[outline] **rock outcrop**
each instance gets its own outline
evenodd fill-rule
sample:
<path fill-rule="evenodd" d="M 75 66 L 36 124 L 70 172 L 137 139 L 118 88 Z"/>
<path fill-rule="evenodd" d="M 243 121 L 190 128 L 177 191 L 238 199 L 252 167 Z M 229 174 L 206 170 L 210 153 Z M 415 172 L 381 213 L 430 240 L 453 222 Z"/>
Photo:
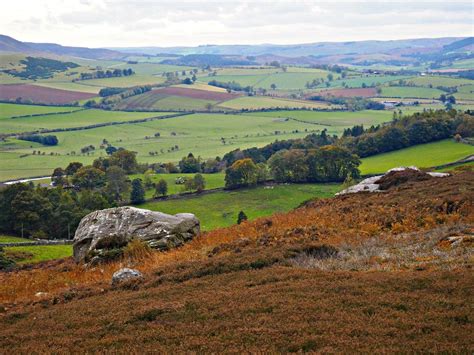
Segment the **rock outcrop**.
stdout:
<path fill-rule="evenodd" d="M 382 192 L 394 186 L 396 186 L 409 181 L 420 181 L 429 179 L 435 177 L 446 177 L 451 175 L 447 173 L 427 172 L 427 173 L 420 171 L 417 167 L 412 166 L 408 167 L 400 167 L 389 170 L 384 175 L 380 175 L 367 178 L 363 180 L 359 183 L 348 188 L 336 194 L 337 195 L 342 195 L 351 193 L 366 192 Z"/>
<path fill-rule="evenodd" d="M 76 262 L 90 263 L 113 258 L 121 255 L 123 248 L 133 239 L 137 239 L 156 249 L 165 250 L 179 246 L 190 240 L 200 232 L 200 222 L 193 214 L 185 213 L 172 215 L 131 207 L 118 207 L 92 212 L 82 219 L 75 233 L 73 249 Z"/>

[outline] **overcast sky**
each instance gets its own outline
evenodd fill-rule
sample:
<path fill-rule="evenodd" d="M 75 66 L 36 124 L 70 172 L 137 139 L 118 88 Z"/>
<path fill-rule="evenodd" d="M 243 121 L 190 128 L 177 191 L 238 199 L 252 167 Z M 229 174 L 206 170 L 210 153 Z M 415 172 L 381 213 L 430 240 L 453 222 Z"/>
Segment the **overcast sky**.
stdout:
<path fill-rule="evenodd" d="M 249 44 L 270 43 L 285 44 L 327 41 L 347 41 L 371 39 L 391 39 L 456 36 L 473 36 L 473 1 L 421 1 L 417 0 L 401 1 L 315 1 L 296 0 L 280 1 L 276 0 L 230 1 L 135 0 L 18 0 L 2 2 L 0 6 L 0 32 L 23 41 L 40 42 L 53 42 L 65 45 L 97 47 L 128 46 L 192 46 L 204 44 Z"/>

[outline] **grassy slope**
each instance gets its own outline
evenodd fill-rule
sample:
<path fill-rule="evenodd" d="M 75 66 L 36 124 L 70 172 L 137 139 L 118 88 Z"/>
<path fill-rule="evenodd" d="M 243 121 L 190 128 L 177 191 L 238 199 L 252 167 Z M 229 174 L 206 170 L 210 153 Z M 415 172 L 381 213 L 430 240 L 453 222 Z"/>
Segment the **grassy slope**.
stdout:
<path fill-rule="evenodd" d="M 441 179 L 410 183 L 382 194 L 358 194 L 309 204 L 306 208 L 234 227 L 210 232 L 175 250 L 157 253 L 147 259 L 118 262 L 91 268 L 76 266 L 70 261 L 46 267 L 0 274 L 0 301 L 4 306 L 0 318 L 0 351 L 11 353 L 52 352 L 62 353 L 79 352 L 197 352 L 201 353 L 246 352 L 262 352 L 379 353 L 425 352 L 429 349 L 450 353 L 472 353 L 472 291 L 472 245 L 450 246 L 439 242 L 448 236 L 465 234 L 472 219 L 473 173 Z M 304 256 L 304 249 L 323 244 L 361 254 L 355 263 L 345 266 L 340 258 L 313 258 L 316 265 L 326 266 L 334 263 L 336 270 L 320 269 L 295 262 L 295 256 Z M 146 275 L 142 284 L 112 289 L 110 282 L 113 273 L 122 266 L 137 268 Z M 456 212 L 449 212 L 439 206 L 456 205 Z M 42 298 L 35 297 L 36 292 L 49 292 Z"/>
<path fill-rule="evenodd" d="M 362 174 L 373 174 L 382 173 L 394 167 L 414 165 L 420 168 L 431 167 L 440 165 L 456 161 L 474 153 L 474 146 L 455 142 L 449 139 L 442 141 L 419 145 L 396 151 L 382 154 L 362 159 L 362 164 L 360 168 Z"/>
<path fill-rule="evenodd" d="M 250 220 L 258 217 L 267 216 L 279 212 L 286 212 L 296 207 L 304 201 L 313 198 L 323 198 L 332 196 L 341 189 L 340 185 L 334 184 L 301 184 L 299 185 L 277 185 L 272 188 L 266 188 L 261 186 L 250 189 L 245 189 L 228 192 L 220 192 L 199 196 L 176 200 L 161 201 L 146 203 L 139 207 L 172 214 L 184 212 L 194 213 L 201 220 L 201 226 L 203 230 L 210 230 L 219 227 L 229 226 L 236 223 L 239 211 L 243 210 Z"/>

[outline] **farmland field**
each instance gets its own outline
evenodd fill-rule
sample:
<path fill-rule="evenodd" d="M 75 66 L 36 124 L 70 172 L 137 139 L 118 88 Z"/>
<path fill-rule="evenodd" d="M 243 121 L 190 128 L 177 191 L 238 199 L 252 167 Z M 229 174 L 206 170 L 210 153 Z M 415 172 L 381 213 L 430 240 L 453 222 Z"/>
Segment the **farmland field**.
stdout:
<path fill-rule="evenodd" d="M 253 219 L 264 216 L 268 216 L 276 213 L 289 211 L 308 199 L 331 197 L 343 188 L 337 184 L 287 184 L 270 187 L 259 186 L 254 188 L 235 191 L 218 192 L 197 197 L 191 197 L 177 200 L 157 201 L 143 204 L 139 207 L 171 214 L 186 212 L 194 213 L 200 219 L 202 230 L 206 231 L 236 224 L 238 212 L 243 210 L 249 219 Z"/>
<path fill-rule="evenodd" d="M 377 96 L 377 92 L 375 88 L 350 88 L 348 89 L 339 89 L 323 90 L 316 93 L 318 95 L 324 96 L 347 97 L 370 97 Z"/>
<path fill-rule="evenodd" d="M 381 96 L 385 97 L 414 98 L 418 98 L 437 99 L 441 95 L 446 93 L 438 89 L 423 87 L 408 87 L 390 86 L 388 87 L 382 87 L 382 91 Z"/>
<path fill-rule="evenodd" d="M 164 116 L 170 113 L 166 112 L 132 112 L 110 111 L 91 109 L 86 109 L 70 108 L 58 108 L 58 112 L 74 111 L 70 113 L 45 115 L 41 116 L 25 117 L 10 119 L 2 119 L 0 115 L 0 132 L 7 133 L 13 133 L 30 132 L 45 129 L 61 129 L 93 125 L 101 123 L 120 122 L 138 120 L 145 118 Z M 11 104 L 12 109 L 17 109 L 17 112 L 22 112 L 23 109 L 29 111 L 27 105 L 17 105 Z"/>
<path fill-rule="evenodd" d="M 434 87 L 440 86 L 451 87 L 455 87 L 463 85 L 472 84 L 473 81 L 468 79 L 456 78 L 444 76 L 417 76 L 419 77 L 412 78 L 407 80 L 408 83 L 412 83 L 418 86 L 427 86 L 431 85 Z"/>
<path fill-rule="evenodd" d="M 191 178 L 196 174 L 179 173 L 175 174 L 166 174 L 151 174 L 150 178 L 153 183 L 157 183 L 161 179 L 165 180 L 168 185 L 168 190 L 167 195 L 179 194 L 184 192 L 184 184 L 176 184 L 176 180 L 178 177 Z M 217 173 L 209 174 L 201 173 L 205 180 L 205 189 L 211 189 L 224 187 L 225 183 L 224 179 L 226 174 L 221 173 Z M 152 189 L 146 189 L 146 198 L 152 198 L 156 190 Z M 129 175 L 129 179 L 139 178 L 143 180 L 145 179 L 143 174 Z"/>
<path fill-rule="evenodd" d="M 14 100 L 21 97 L 24 100 L 30 100 L 35 103 L 58 104 L 62 104 L 71 103 L 75 101 L 91 98 L 97 95 L 85 92 L 68 91 L 27 84 L 16 85 L 18 84 L 13 84 L 11 85 L 0 85 L 0 100 Z"/>
<path fill-rule="evenodd" d="M 83 80 L 82 82 L 84 85 L 100 87 L 127 87 L 143 85 L 147 85 L 158 84 L 162 83 L 166 80 L 161 76 L 143 75 L 136 74 L 129 76 L 121 77 L 117 77 L 98 79 Z"/>
<path fill-rule="evenodd" d="M 281 98 L 277 98 L 264 96 L 244 96 L 223 102 L 218 105 L 220 107 L 233 109 L 237 110 L 248 109 L 277 108 L 327 108 L 330 106 L 326 103 L 322 102 L 299 100 L 294 100 Z"/>
<path fill-rule="evenodd" d="M 470 155 L 474 154 L 474 146 L 461 143 L 457 143 L 449 139 L 441 141 L 429 143 L 415 146 L 362 159 L 362 163 L 360 169 L 362 174 L 374 174 L 383 173 L 392 168 L 402 166 L 409 166 L 413 165 L 422 168 L 432 167 L 457 161 Z"/>
<path fill-rule="evenodd" d="M 71 82 L 71 81 L 62 82 L 50 81 L 46 81 L 44 82 L 36 82 L 35 85 L 45 87 L 57 89 L 62 90 L 68 90 L 78 92 L 82 92 L 94 94 L 98 97 L 98 93 L 102 87 L 98 86 L 93 86 L 87 85 L 86 81 Z"/>
<path fill-rule="evenodd" d="M 371 125 L 392 120 L 391 111 L 329 112 L 305 111 L 282 111 L 278 112 L 262 112 L 241 115 L 231 114 L 194 114 L 162 120 L 110 126 L 70 132 L 55 132 L 60 144 L 48 147 L 29 142 L 24 143 L 13 139 L 7 141 L 10 151 L 0 151 L 0 181 L 23 177 L 50 175 L 55 167 L 65 167 L 72 160 L 90 164 L 95 158 L 106 155 L 104 151 L 98 148 L 105 137 L 113 146 L 126 148 L 138 153 L 137 159 L 141 162 L 160 162 L 177 161 L 190 152 L 205 158 L 220 156 L 236 148 L 260 147 L 277 139 L 302 138 L 312 132 L 327 128 L 329 134 L 340 134 L 344 128 L 357 124 Z M 60 126 L 66 125 L 70 127 L 85 125 L 93 122 L 115 120 L 129 120 L 160 115 L 155 112 L 130 112 L 88 110 L 64 115 L 56 115 L 19 119 L 24 121 L 23 131 L 47 126 L 51 128 L 57 127 L 58 119 L 62 121 Z M 93 145 L 97 148 L 88 155 L 79 155 L 80 149 L 87 145 Z M 9 129 L 19 129 L 8 125 L 0 120 L 0 124 Z M 33 155 L 33 150 L 40 150 L 42 155 Z M 161 133 L 159 138 L 153 137 L 156 132 Z M 179 150 L 169 150 L 178 144 Z M 225 144 L 220 139 L 224 138 Z"/>
<path fill-rule="evenodd" d="M 43 114 L 62 112 L 71 112 L 83 109 L 79 107 L 62 106 L 47 106 L 31 105 L 27 105 L 4 103 L 0 103 L 0 120 L 3 119 L 20 116 Z"/>
<path fill-rule="evenodd" d="M 249 74 L 235 74 L 242 72 L 241 70 L 227 71 L 233 74 L 229 74 L 219 75 L 210 77 L 206 76 L 199 77 L 198 80 L 202 82 L 207 82 L 214 80 L 221 82 L 230 82 L 234 81 L 243 86 L 252 86 L 255 88 L 263 88 L 269 90 L 272 84 L 275 84 L 277 90 L 300 90 L 305 89 L 305 84 L 315 79 L 326 79 L 328 72 L 320 70 L 301 72 L 281 72 L 274 69 L 262 71 L 270 73 L 263 74 L 261 69 L 252 70 L 251 68 L 243 72 Z"/>
<path fill-rule="evenodd" d="M 312 124 L 321 125 L 328 130 L 329 133 L 334 134 L 341 134 L 344 128 L 362 124 L 366 127 L 368 127 L 390 121 L 392 118 L 392 111 L 383 111 L 364 110 L 366 111 L 350 112 L 344 111 L 328 112 L 306 111 L 286 111 L 264 112 L 252 113 L 252 115 L 264 117 L 287 118 L 293 119 Z"/>
<path fill-rule="evenodd" d="M 465 100 L 474 101 L 474 84 L 470 84 L 472 85 L 467 85 L 459 86 L 458 89 L 458 93 L 457 91 L 454 95 L 457 100 Z"/>
<path fill-rule="evenodd" d="M 345 85 L 350 88 L 360 88 L 364 85 L 369 86 L 381 85 L 390 82 L 410 78 L 409 76 L 390 76 L 388 75 L 382 76 L 366 75 L 368 76 L 363 76 L 355 78 L 347 78 L 336 80 L 329 82 L 331 88 L 334 87 L 342 87 Z M 320 85 L 320 87 L 324 87 L 327 85 Z"/>

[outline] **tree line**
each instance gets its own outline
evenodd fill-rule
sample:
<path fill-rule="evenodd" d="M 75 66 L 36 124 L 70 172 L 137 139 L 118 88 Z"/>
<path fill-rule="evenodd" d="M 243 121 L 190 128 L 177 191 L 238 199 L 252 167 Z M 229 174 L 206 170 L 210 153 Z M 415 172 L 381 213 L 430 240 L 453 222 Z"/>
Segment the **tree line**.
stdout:
<path fill-rule="evenodd" d="M 72 81 L 83 80 L 89 80 L 93 79 L 110 78 L 115 77 L 130 76 L 135 74 L 135 72 L 130 68 L 126 69 L 103 70 L 98 70 L 94 72 L 90 73 L 86 72 L 80 74 L 80 78 L 75 79 Z"/>

